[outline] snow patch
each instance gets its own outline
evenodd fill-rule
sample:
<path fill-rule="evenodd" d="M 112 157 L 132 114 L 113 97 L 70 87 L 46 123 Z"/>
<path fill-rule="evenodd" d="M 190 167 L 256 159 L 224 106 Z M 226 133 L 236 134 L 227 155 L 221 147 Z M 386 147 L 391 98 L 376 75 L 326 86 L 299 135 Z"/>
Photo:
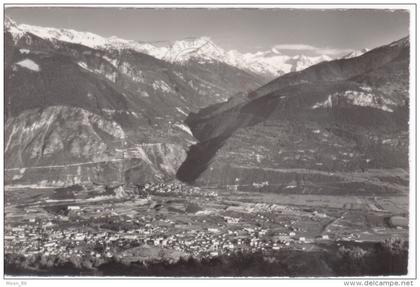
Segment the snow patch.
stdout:
<path fill-rule="evenodd" d="M 137 82 L 142 83 L 144 82 L 144 78 L 142 72 L 140 71 L 136 71 L 129 63 L 125 62 L 123 62 L 119 67 L 120 71 L 124 74 L 130 77 L 133 81 Z"/>
<path fill-rule="evenodd" d="M 164 81 L 162 80 L 158 80 L 160 81 L 154 81 L 152 84 L 153 89 L 156 90 L 160 90 L 166 93 L 170 93 L 173 92 L 172 88 Z"/>
<path fill-rule="evenodd" d="M 332 107 L 332 97 L 330 94 L 327 99 L 328 100 L 322 101 L 324 102 L 319 102 L 312 106 L 312 109 L 323 108 L 328 108 Z"/>
<path fill-rule="evenodd" d="M 24 68 L 28 69 L 32 71 L 39 72 L 40 70 L 40 68 L 38 64 L 32 60 L 30 59 L 24 59 L 24 60 L 17 62 L 16 65 L 17 65 Z"/>
<path fill-rule="evenodd" d="M 174 123 L 176 124 L 173 125 L 179 128 L 190 135 L 193 136 L 192 132 L 191 132 L 190 128 L 183 124 Z"/>
<path fill-rule="evenodd" d="M 115 83 L 117 74 L 115 72 L 109 73 L 104 70 L 105 69 L 93 69 L 89 68 L 85 62 L 78 62 L 77 64 L 82 68 L 90 72 L 99 74 L 104 76 L 109 80 Z M 102 66 L 100 67 L 102 68 Z"/>
<path fill-rule="evenodd" d="M 90 70 L 87 65 L 86 63 L 82 62 L 78 62 L 77 64 L 84 69 L 89 70 L 90 72 Z"/>
<path fill-rule="evenodd" d="M 105 55 L 104 57 L 103 55 L 103 59 L 104 59 L 114 66 L 116 68 L 118 65 L 118 60 L 116 59 L 112 59 Z"/>
<path fill-rule="evenodd" d="M 139 94 L 143 97 L 146 97 L 147 98 L 151 96 L 145 91 L 143 91 Z"/>
<path fill-rule="evenodd" d="M 181 109 L 182 108 L 176 107 L 176 110 L 182 114 L 186 116 L 188 116 L 188 114 Z"/>

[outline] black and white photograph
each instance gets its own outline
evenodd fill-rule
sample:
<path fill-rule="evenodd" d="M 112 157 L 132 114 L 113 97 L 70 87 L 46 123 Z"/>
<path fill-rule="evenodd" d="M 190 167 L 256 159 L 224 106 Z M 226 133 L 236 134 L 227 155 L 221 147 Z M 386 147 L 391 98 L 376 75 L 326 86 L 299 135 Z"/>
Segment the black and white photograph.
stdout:
<path fill-rule="evenodd" d="M 6 3 L 3 8 L 3 78 L 3 250 L 4 278 L 189 278 L 404 278 L 416 275 L 415 148 L 416 111 L 415 101 L 416 7 L 384 5 L 357 6 L 207 5 L 25 5 Z"/>

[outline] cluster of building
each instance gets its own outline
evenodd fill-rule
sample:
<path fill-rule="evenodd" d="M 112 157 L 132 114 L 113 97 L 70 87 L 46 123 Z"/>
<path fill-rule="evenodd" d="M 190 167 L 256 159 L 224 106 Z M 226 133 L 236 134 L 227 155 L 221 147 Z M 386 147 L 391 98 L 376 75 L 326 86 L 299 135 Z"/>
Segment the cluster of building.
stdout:
<path fill-rule="evenodd" d="M 200 257 L 214 256 L 222 254 L 228 254 L 237 250 L 272 250 L 280 249 L 281 245 L 288 246 L 293 239 L 292 236 L 285 235 L 276 237 L 266 236 L 268 229 L 260 227 L 239 227 L 235 218 L 226 216 L 225 220 L 227 224 L 220 224 L 216 227 L 212 227 L 196 229 L 187 229 L 180 227 L 172 220 L 166 219 L 165 224 L 141 222 L 135 229 L 114 231 L 103 229 L 91 229 L 94 225 L 81 228 L 73 227 L 64 228 L 57 220 L 49 221 L 38 219 L 34 222 L 29 222 L 15 227 L 7 226 L 5 230 L 5 253 L 14 253 L 29 256 L 36 254 L 67 257 L 76 256 L 80 257 L 88 254 L 93 257 L 111 257 L 122 251 L 138 246 L 145 245 L 176 250 L 193 256 Z M 236 225 L 236 230 L 228 229 L 231 225 Z"/>
<path fill-rule="evenodd" d="M 146 195 L 153 194 L 180 194 L 193 196 L 208 197 L 215 197 L 218 195 L 216 191 L 203 190 L 198 187 L 193 187 L 184 185 L 180 183 L 148 183 L 143 186 L 139 188 L 139 192 Z"/>
<path fill-rule="evenodd" d="M 97 258 L 109 258 L 131 248 L 144 245 L 175 250 L 196 257 L 210 257 L 234 252 L 239 250 L 256 251 L 269 251 L 287 247 L 292 243 L 301 239 L 296 238 L 295 234 L 279 234 L 267 236 L 268 229 L 261 227 L 239 227 L 234 219 L 226 216 L 227 225 L 220 224 L 216 227 L 203 227 L 199 229 L 191 229 L 179 228 L 176 223 L 169 219 L 166 219 L 165 225 L 144 222 L 140 227 L 135 229 L 114 231 L 99 229 L 95 231 L 91 228 L 78 228 L 74 227 L 62 228 L 59 223 L 37 219 L 35 222 L 30 222 L 15 227 L 7 226 L 5 230 L 5 253 L 12 253 L 27 256 L 38 254 L 46 256 L 60 256 L 66 258 L 75 256 L 79 257 L 88 255 Z M 228 229 L 232 224 L 236 225 L 235 230 Z"/>
<path fill-rule="evenodd" d="M 266 251 L 279 250 L 283 248 L 296 247 L 295 244 L 310 243 L 311 239 L 303 237 L 301 231 L 286 224 L 274 232 L 268 227 L 274 223 L 268 212 L 253 212 L 247 216 L 236 216 L 235 211 L 225 210 L 212 222 L 205 211 L 190 217 L 188 222 L 173 217 L 164 212 L 160 213 L 130 213 L 125 211 L 121 214 L 119 209 L 107 202 L 99 205 L 66 205 L 67 213 L 48 217 L 35 217 L 31 214 L 29 218 L 19 225 L 5 226 L 5 253 L 18 254 L 29 256 L 38 254 L 46 256 L 72 257 L 111 258 L 138 246 L 147 246 L 180 251 L 178 252 L 196 257 L 210 257 L 242 251 Z M 210 191 L 185 186 L 181 184 L 174 183 L 170 184 L 145 184 L 141 190 L 149 195 L 178 193 L 183 195 L 218 196 Z M 260 209 L 271 210 L 267 207 L 258 205 Z M 319 239 L 329 239 L 325 236 Z M 264 187 L 267 183 L 261 183 Z M 293 219 L 290 224 L 294 224 Z"/>

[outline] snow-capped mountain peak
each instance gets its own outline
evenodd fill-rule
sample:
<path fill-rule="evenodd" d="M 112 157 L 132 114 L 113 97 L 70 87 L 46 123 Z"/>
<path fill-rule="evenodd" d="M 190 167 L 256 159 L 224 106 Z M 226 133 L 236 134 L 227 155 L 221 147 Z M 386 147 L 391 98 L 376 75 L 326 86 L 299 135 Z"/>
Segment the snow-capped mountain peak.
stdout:
<path fill-rule="evenodd" d="M 214 43 L 209 37 L 200 37 L 198 38 L 189 38 L 182 40 L 176 41 L 168 48 L 167 53 L 164 59 L 171 62 L 184 62 L 194 58 L 201 60 L 205 60 L 210 61 L 214 60 L 223 62 L 224 60 L 225 51 Z"/>
<path fill-rule="evenodd" d="M 12 35 L 15 41 L 23 35 L 24 33 L 18 26 L 16 22 L 9 17 L 5 16 L 4 23 L 4 29 L 10 32 Z"/>
<path fill-rule="evenodd" d="M 227 51 L 220 47 L 209 37 L 188 38 L 176 41 L 166 46 L 158 46 L 151 43 L 142 43 L 132 40 L 121 39 L 115 36 L 105 37 L 89 32 L 83 32 L 70 29 L 62 29 L 22 24 L 18 25 L 11 19 L 6 16 L 5 27 L 12 35 L 16 42 L 24 35 L 29 33 L 53 42 L 58 41 L 74 43 L 90 47 L 95 49 L 118 50 L 128 49 L 147 54 L 159 59 L 170 62 L 184 64 L 190 60 L 194 60 L 200 63 L 217 62 L 224 63 L 257 74 L 273 78 L 289 72 L 298 71 L 320 62 L 331 60 L 331 58 L 325 55 L 312 57 L 302 55 L 290 56 L 282 54 L 279 50 L 274 47 L 265 51 L 259 51 L 252 53 L 244 53 L 234 50 Z"/>
<path fill-rule="evenodd" d="M 81 32 L 70 29 L 65 29 L 49 28 L 30 25 L 22 24 L 17 27 L 27 33 L 31 33 L 41 38 L 51 40 L 55 40 L 73 43 L 80 44 L 94 48 L 106 45 L 108 41 L 107 39 L 99 35 L 88 32 Z"/>
<path fill-rule="evenodd" d="M 9 29 L 12 26 L 17 26 L 16 22 L 9 17 L 7 16 L 6 15 L 4 21 L 5 29 Z"/>

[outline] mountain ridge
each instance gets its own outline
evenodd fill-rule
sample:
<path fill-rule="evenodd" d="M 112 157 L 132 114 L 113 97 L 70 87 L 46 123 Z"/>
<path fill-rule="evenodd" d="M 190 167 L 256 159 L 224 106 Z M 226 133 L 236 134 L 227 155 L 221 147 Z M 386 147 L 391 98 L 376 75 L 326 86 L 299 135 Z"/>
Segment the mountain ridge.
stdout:
<path fill-rule="evenodd" d="M 11 19 L 6 16 L 6 26 L 13 27 L 14 38 L 17 39 L 24 33 L 30 32 L 44 39 L 64 41 L 77 44 L 81 44 L 96 49 L 113 49 L 117 50 L 126 49 L 131 49 L 138 52 L 145 53 L 159 59 L 174 63 L 184 64 L 192 59 L 202 62 L 211 62 L 216 61 L 224 63 L 255 74 L 261 75 L 269 79 L 291 72 L 298 71 L 320 62 L 333 60 L 333 58 L 327 55 L 313 56 L 295 55 L 297 56 L 289 56 L 282 54 L 273 47 L 271 50 L 264 51 L 260 51 L 253 53 L 244 53 L 234 50 L 226 51 L 213 42 L 210 38 L 206 36 L 185 38 L 174 42 L 166 42 L 166 45 L 158 46 L 151 43 L 122 39 L 116 36 L 104 37 L 88 32 L 80 32 L 70 29 L 62 29 L 43 27 L 23 24 L 18 25 Z"/>
<path fill-rule="evenodd" d="M 376 172 L 371 175 L 369 170 L 378 170 L 384 174 L 393 169 L 408 169 L 408 133 L 409 39 L 406 37 L 372 50 L 358 57 L 320 63 L 298 72 L 286 74 L 259 88 L 241 100 L 218 104 L 189 115 L 186 122 L 199 142 L 190 148 L 187 158 L 178 171 L 177 176 L 181 180 L 198 184 L 225 185 L 239 184 L 244 188 L 252 189 L 264 182 L 270 185 L 266 189 L 287 192 L 288 188 L 317 192 L 323 189 L 330 181 L 332 190 L 350 192 L 346 186 L 355 186 L 364 190 L 377 190 Z M 381 188 L 399 192 L 408 188 L 406 184 L 393 188 L 386 182 L 380 184 Z M 367 171 L 367 184 L 351 181 L 351 173 L 356 178 Z M 349 182 L 345 185 L 332 183 L 344 177 Z M 319 170 L 326 173 L 317 175 Z"/>

